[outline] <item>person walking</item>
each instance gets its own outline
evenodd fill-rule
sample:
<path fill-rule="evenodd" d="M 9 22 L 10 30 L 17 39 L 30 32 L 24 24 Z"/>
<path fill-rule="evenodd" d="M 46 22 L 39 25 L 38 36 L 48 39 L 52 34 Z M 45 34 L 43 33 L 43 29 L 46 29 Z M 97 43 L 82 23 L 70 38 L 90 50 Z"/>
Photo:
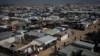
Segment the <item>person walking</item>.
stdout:
<path fill-rule="evenodd" d="M 55 44 L 54 49 L 55 47 L 55 51 L 57 51 L 57 46 Z"/>
<path fill-rule="evenodd" d="M 64 41 L 63 45 L 66 46 L 66 43 Z"/>
<path fill-rule="evenodd" d="M 77 39 L 75 35 L 74 40 L 76 40 Z"/>

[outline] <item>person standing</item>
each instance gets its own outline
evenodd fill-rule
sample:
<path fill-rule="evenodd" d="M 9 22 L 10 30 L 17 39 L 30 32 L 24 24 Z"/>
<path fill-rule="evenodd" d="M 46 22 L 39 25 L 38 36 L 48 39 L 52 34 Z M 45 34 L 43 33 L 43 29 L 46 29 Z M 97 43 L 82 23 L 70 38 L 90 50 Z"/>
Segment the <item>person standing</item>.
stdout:
<path fill-rule="evenodd" d="M 96 29 L 96 24 L 95 27 Z"/>
<path fill-rule="evenodd" d="M 39 50 L 39 46 L 37 46 L 37 54 L 39 54 L 40 48 Z"/>

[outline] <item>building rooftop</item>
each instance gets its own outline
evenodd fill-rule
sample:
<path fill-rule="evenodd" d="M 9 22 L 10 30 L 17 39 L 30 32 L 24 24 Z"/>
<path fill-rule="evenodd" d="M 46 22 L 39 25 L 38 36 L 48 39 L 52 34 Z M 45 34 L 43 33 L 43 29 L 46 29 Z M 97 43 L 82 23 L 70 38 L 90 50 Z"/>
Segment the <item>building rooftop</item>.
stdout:
<path fill-rule="evenodd" d="M 68 55 L 66 56 L 71 56 L 71 53 L 74 51 L 82 50 L 82 53 L 80 54 L 87 56 L 99 56 L 99 54 L 88 50 L 86 49 L 80 48 L 70 45 L 60 50 L 59 52 L 66 54 Z"/>
<path fill-rule="evenodd" d="M 12 36 L 13 35 L 15 34 L 11 31 L 8 31 L 0 33 L 0 41 L 8 38 Z"/>
<path fill-rule="evenodd" d="M 32 31 L 25 33 L 26 34 L 33 36 L 43 37 L 45 34 L 43 33 Z"/>
<path fill-rule="evenodd" d="M 72 45 L 79 47 L 84 48 L 91 50 L 93 49 L 95 45 L 94 44 L 81 41 L 75 41 Z"/>
<path fill-rule="evenodd" d="M 58 39 L 57 38 L 52 36 L 48 36 L 50 35 L 42 37 L 38 39 L 36 39 L 36 40 L 45 44 L 49 44 L 47 43 L 51 42 L 53 41 Z"/>
<path fill-rule="evenodd" d="M 0 43 L 0 47 L 1 46 L 5 48 L 9 48 L 8 49 L 11 47 L 12 43 L 6 42 L 2 42 L 4 43 Z"/>
<path fill-rule="evenodd" d="M 61 31 L 57 29 L 53 29 L 51 30 L 46 32 L 46 34 L 53 35 Z"/>

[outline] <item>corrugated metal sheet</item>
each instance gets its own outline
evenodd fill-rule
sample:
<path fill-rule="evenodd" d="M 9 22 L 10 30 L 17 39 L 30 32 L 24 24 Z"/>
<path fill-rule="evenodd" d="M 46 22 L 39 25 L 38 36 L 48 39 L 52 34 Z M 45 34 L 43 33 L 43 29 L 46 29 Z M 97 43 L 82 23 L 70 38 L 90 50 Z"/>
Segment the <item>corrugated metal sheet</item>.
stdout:
<path fill-rule="evenodd" d="M 73 45 L 83 48 L 85 48 L 91 50 L 93 49 L 95 45 L 93 44 L 81 41 L 77 41 L 73 43 Z"/>
<path fill-rule="evenodd" d="M 47 31 L 46 34 L 53 35 L 60 32 L 60 30 L 56 29 L 52 29 L 54 30 Z"/>
<path fill-rule="evenodd" d="M 66 56 L 71 56 L 71 53 L 74 51 L 81 50 L 84 51 L 80 54 L 84 55 L 89 56 L 99 56 L 99 54 L 86 49 L 81 48 L 70 45 L 60 50 L 59 52 L 66 54 L 68 55 Z"/>
<path fill-rule="evenodd" d="M 57 40 L 57 38 L 56 37 L 48 36 L 50 35 L 46 36 L 45 36 L 38 39 L 36 40 L 38 41 L 45 44 L 45 45 L 53 41 Z"/>
<path fill-rule="evenodd" d="M 6 31 L 8 32 L 4 32 L 0 33 L 0 41 L 8 38 L 12 36 L 13 35 L 15 34 L 11 31 Z"/>

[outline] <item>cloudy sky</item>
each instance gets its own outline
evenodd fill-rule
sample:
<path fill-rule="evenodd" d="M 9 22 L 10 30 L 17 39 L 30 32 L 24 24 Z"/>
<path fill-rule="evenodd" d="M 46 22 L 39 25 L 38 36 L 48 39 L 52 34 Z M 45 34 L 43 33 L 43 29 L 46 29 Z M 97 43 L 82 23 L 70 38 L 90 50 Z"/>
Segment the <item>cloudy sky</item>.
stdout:
<path fill-rule="evenodd" d="M 43 3 L 49 4 L 47 3 L 52 4 L 64 4 L 68 3 L 66 4 L 79 3 L 100 3 L 100 0 L 0 0 L 0 4 L 28 4 L 33 3 L 31 4 L 38 3 L 40 4 Z"/>

